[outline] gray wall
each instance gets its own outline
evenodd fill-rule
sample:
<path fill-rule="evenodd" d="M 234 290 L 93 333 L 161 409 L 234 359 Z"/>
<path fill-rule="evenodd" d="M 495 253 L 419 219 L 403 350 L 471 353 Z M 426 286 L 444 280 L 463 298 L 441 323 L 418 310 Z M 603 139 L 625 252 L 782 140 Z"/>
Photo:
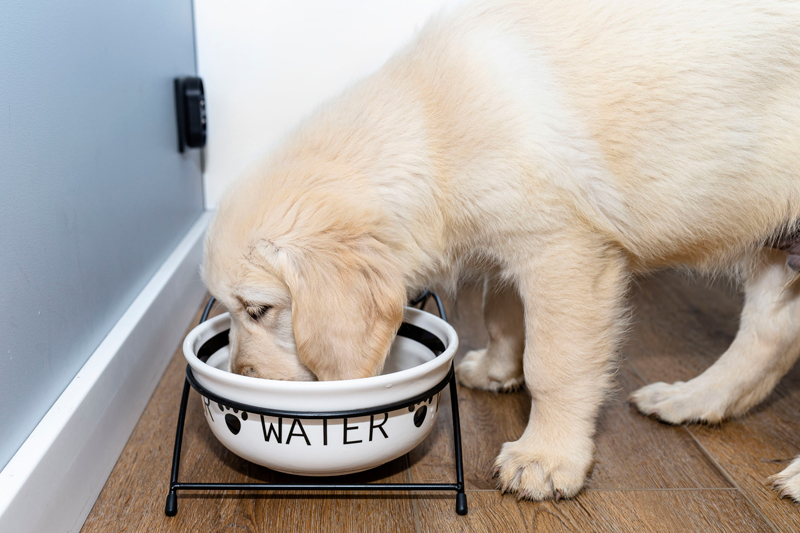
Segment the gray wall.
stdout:
<path fill-rule="evenodd" d="M 15 0 L 0 2 L 0 341 L 0 468 L 5 465 L 202 211 L 200 164 L 197 152 L 178 155 L 172 77 L 195 73 L 195 64 L 191 0 L 140 0 L 127 2 L 100 0 Z"/>

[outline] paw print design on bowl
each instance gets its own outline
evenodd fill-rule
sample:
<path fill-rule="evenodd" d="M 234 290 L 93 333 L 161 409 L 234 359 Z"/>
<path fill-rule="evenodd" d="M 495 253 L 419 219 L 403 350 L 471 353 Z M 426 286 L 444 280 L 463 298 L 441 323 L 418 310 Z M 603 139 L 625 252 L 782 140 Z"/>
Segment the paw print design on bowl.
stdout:
<path fill-rule="evenodd" d="M 230 432 L 234 435 L 236 435 L 241 431 L 242 421 L 248 420 L 248 413 L 244 411 L 239 411 L 238 409 L 229 407 L 217 402 L 220 411 L 224 416 L 225 423 Z"/>
<path fill-rule="evenodd" d="M 434 398 L 436 398 L 436 406 L 438 406 L 440 398 L 440 394 L 436 394 L 435 396 L 430 396 L 427 400 L 422 402 L 419 406 L 413 405 L 408 407 L 409 412 L 414 412 L 413 421 L 414 425 L 418 428 L 422 427 L 428 413 L 428 405 L 430 405 L 430 412 L 432 416 L 436 412 L 436 408 L 432 403 Z"/>

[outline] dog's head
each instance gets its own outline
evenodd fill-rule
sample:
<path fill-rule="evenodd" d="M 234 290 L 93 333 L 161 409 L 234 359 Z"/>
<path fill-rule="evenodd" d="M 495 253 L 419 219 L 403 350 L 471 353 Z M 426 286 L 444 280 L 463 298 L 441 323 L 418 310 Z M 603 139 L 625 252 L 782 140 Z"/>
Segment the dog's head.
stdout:
<path fill-rule="evenodd" d="M 323 189 L 307 192 L 268 190 L 243 184 L 227 196 L 219 206 L 206 240 L 203 275 L 210 292 L 228 308 L 232 316 L 230 370 L 243 375 L 280 380 L 334 380 L 367 377 L 380 372 L 394 336 L 401 322 L 406 294 L 400 271 L 386 239 L 381 237 L 375 216 L 342 196 Z"/>

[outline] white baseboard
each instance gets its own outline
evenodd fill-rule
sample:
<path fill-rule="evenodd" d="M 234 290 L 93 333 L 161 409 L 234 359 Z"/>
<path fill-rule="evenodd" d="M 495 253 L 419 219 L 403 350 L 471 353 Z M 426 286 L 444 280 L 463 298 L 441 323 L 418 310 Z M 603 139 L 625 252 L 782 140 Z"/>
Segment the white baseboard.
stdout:
<path fill-rule="evenodd" d="M 79 531 L 117 460 L 200 303 L 205 292 L 198 269 L 201 260 L 203 236 L 211 214 L 206 212 L 199 219 L 128 309 L 0 474 L 0 531 L 17 533 L 61 531 Z"/>

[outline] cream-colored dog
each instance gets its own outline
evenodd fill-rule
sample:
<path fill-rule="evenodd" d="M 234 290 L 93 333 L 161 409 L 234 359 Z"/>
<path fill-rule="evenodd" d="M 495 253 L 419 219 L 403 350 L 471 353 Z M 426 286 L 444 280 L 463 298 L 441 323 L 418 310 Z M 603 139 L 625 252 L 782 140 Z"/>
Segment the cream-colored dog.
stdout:
<path fill-rule="evenodd" d="M 704 374 L 685 383 L 647 385 L 632 396 L 639 410 L 675 424 L 697 419 L 712 422 L 743 413 L 764 398 L 800 355 L 800 290 L 784 252 L 764 246 L 791 238 L 800 215 L 800 2 L 770 1 L 639 0 L 476 2 L 433 20 L 413 42 L 373 75 L 324 107 L 225 196 L 207 237 L 204 276 L 210 290 L 232 312 L 232 370 L 246 375 L 288 380 L 361 378 L 379 373 L 408 296 L 431 284 L 452 287 L 461 275 L 486 275 L 485 311 L 490 340 L 487 349 L 469 353 L 457 369 L 461 384 L 500 391 L 526 383 L 532 397 L 530 422 L 519 440 L 505 444 L 496 462 L 500 487 L 532 500 L 576 495 L 592 463 L 595 417 L 611 382 L 610 368 L 625 325 L 624 297 L 632 273 L 675 265 L 739 273 L 747 295 L 740 330 L 729 350 Z M 773 480 L 784 493 L 800 500 L 800 459 Z"/>

